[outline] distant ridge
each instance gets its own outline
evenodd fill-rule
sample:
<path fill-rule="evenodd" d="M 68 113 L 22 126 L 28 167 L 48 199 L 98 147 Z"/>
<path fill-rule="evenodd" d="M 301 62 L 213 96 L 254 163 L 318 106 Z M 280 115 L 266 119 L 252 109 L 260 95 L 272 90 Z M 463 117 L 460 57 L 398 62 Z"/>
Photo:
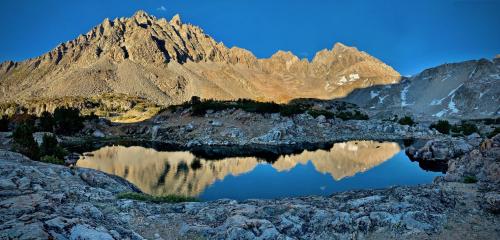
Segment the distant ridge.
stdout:
<path fill-rule="evenodd" d="M 356 90 L 343 100 L 355 103 L 363 107 L 378 110 L 387 111 L 391 113 L 398 112 L 408 112 L 430 116 L 437 118 L 480 118 L 496 116 L 500 116 L 500 57 L 492 60 L 485 59 L 473 60 L 457 63 L 445 64 L 425 70 L 419 74 L 408 78 L 404 78 L 400 83 L 386 86 L 376 86 Z"/>

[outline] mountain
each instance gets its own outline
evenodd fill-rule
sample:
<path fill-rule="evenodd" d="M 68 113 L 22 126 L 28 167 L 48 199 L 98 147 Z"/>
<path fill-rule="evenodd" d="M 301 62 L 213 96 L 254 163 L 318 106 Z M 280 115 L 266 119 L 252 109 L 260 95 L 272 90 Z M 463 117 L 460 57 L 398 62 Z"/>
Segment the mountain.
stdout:
<path fill-rule="evenodd" d="M 49 52 L 38 57 L 20 62 L 9 61 L 0 64 L 0 101 L 11 101 L 23 99 L 61 97 L 68 96 L 94 96 L 107 93 L 125 94 L 147 98 L 161 104 L 176 104 L 187 100 L 194 95 L 204 98 L 227 99 L 248 98 L 281 102 L 296 98 L 310 97 L 328 99 L 346 96 L 354 89 L 399 82 L 400 74 L 377 59 L 355 48 L 338 43 L 330 50 L 325 49 L 318 52 L 312 61 L 301 59 L 289 52 L 279 51 L 267 59 L 258 59 L 250 51 L 236 47 L 228 48 L 222 42 L 217 42 L 196 26 L 182 23 L 178 14 L 169 21 L 163 18 L 159 19 L 139 10 L 130 18 L 107 19 L 84 35 L 80 35 L 75 39 L 59 45 Z"/>
<path fill-rule="evenodd" d="M 500 57 L 492 60 L 483 59 L 443 65 L 428 69 L 415 76 L 404 78 L 397 84 L 378 86 L 356 90 L 343 100 L 358 104 L 363 107 L 379 110 L 385 110 L 391 112 L 406 111 L 439 118 L 443 117 L 452 118 L 473 118 L 495 116 L 500 115 Z"/>

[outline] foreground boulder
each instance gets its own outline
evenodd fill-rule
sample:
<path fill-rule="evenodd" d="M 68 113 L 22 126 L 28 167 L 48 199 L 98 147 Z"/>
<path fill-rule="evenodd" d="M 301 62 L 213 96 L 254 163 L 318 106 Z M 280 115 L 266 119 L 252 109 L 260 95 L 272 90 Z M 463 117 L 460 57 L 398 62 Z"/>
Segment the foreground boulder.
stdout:
<path fill-rule="evenodd" d="M 417 148 L 413 146 L 408 148 L 406 151 L 407 154 L 411 159 L 421 161 L 429 161 L 442 162 L 446 164 L 449 159 L 461 156 L 466 153 L 470 152 L 473 148 L 479 145 L 475 139 L 472 141 L 467 141 L 462 138 L 444 138 L 440 139 L 436 139 L 428 141 L 423 147 Z M 471 145 L 475 144 L 476 146 Z"/>

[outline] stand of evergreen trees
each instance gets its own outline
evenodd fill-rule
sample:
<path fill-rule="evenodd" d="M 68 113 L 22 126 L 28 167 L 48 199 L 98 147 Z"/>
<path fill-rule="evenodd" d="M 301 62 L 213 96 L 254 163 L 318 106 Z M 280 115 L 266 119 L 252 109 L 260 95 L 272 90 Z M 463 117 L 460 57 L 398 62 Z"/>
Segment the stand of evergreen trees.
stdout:
<path fill-rule="evenodd" d="M 95 118 L 95 116 L 87 117 L 81 116 L 79 110 L 75 108 L 56 108 L 54 113 L 44 112 L 38 117 L 33 115 L 24 114 L 10 117 L 4 115 L 0 120 L 0 131 L 7 131 L 13 128 L 12 140 L 13 138 L 13 150 L 21 153 L 34 160 L 38 160 L 58 164 L 64 164 L 64 158 L 69 152 L 60 146 L 55 134 L 66 135 L 72 135 L 78 133 L 84 126 L 84 120 L 91 118 Z M 33 133 L 37 131 L 48 132 L 52 134 L 44 134 L 40 147 L 34 138 Z"/>

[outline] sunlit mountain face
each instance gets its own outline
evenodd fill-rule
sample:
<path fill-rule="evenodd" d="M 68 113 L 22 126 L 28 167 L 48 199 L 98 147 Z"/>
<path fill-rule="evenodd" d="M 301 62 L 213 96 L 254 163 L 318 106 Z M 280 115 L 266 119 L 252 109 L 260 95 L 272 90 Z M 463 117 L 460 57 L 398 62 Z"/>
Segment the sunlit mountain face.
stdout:
<path fill-rule="evenodd" d="M 105 147 L 85 155 L 78 161 L 77 166 L 96 169 L 125 178 L 140 188 L 143 192 L 154 195 L 164 195 L 171 194 L 203 197 L 207 190 L 210 194 L 210 198 L 217 198 L 228 197 L 227 193 L 232 192 L 235 185 L 244 185 L 254 181 L 255 185 L 251 185 L 255 193 L 262 192 L 269 196 L 270 189 L 266 187 L 276 188 L 281 184 L 286 185 L 290 179 L 302 179 L 303 189 L 325 189 L 329 186 L 350 178 L 355 179 L 357 175 L 365 173 L 391 159 L 402 152 L 398 143 L 390 142 L 362 141 L 352 141 L 334 144 L 332 148 L 328 150 L 304 151 L 300 154 L 280 156 L 275 162 L 269 163 L 256 157 L 230 157 L 217 160 L 207 160 L 196 156 L 188 151 L 162 152 L 138 146 L 130 147 L 117 146 Z M 262 185 L 258 184 L 264 178 L 274 179 L 272 183 Z M 405 157 L 404 161 L 411 164 L 413 168 L 419 168 Z M 296 191 L 289 195 L 301 195 L 299 186 Z M 370 178 L 364 177 L 362 181 L 370 181 Z M 285 196 L 288 194 L 281 194 L 278 196 Z M 313 179 L 322 179 L 319 182 Z"/>

